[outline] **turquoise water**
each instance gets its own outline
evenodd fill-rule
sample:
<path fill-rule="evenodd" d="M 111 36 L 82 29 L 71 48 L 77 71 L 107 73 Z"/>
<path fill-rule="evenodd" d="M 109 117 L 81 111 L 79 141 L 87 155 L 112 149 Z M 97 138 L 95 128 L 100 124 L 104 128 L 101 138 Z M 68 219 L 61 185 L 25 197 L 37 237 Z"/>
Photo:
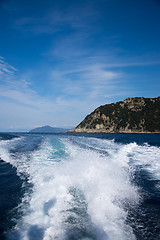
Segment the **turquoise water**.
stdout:
<path fill-rule="evenodd" d="M 0 208 L 1 214 L 1 224 L 0 235 L 1 239 L 18 240 L 48 240 L 52 239 L 65 240 L 76 240 L 85 239 L 103 240 L 154 239 L 158 240 L 160 237 L 160 222 L 159 218 L 160 206 L 160 135 L 156 134 L 59 134 L 52 135 L 26 134 L 17 134 L 17 137 L 9 135 L 1 134 L 0 149 L 0 168 L 1 172 L 0 176 L 1 180 L 0 190 L 1 194 Z"/>

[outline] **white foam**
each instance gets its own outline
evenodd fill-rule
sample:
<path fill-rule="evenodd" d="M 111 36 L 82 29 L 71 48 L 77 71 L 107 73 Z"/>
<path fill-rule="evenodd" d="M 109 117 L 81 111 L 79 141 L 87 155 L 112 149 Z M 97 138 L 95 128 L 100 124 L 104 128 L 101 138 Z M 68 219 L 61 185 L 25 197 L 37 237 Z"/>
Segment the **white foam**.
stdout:
<path fill-rule="evenodd" d="M 29 201 L 29 207 L 22 219 L 17 225 L 17 229 L 20 233 L 23 240 L 28 240 L 30 236 L 36 234 L 39 239 L 49 240 L 50 239 L 65 239 L 67 230 L 72 229 L 72 224 L 67 221 L 68 217 L 74 217 L 78 222 L 73 226 L 79 228 L 85 228 L 86 223 L 82 223 L 77 214 L 73 211 L 68 210 L 77 206 L 77 202 L 70 191 L 71 188 L 79 190 L 83 193 L 85 199 L 80 205 L 87 205 L 86 213 L 90 218 L 90 223 L 87 223 L 91 229 L 94 229 L 97 239 L 110 239 L 114 240 L 119 239 L 135 239 L 132 229 L 126 223 L 127 213 L 123 208 L 123 203 L 137 204 L 139 199 L 137 189 L 131 184 L 130 177 L 130 171 L 128 154 L 135 145 L 133 144 L 118 147 L 113 141 L 108 142 L 99 140 L 98 148 L 108 148 L 110 149 L 110 156 L 88 149 L 84 149 L 73 143 L 67 138 L 59 140 L 65 150 L 65 154 L 60 155 L 54 154 L 61 148 L 59 144 L 56 149 L 49 139 L 44 142 L 40 150 L 33 152 L 26 168 L 23 165 L 17 164 L 18 172 L 27 171 L 29 175 L 29 181 L 33 183 L 34 189 L 31 199 L 26 199 L 27 196 L 24 197 L 23 202 Z M 27 162 L 25 154 L 19 162 Z M 89 145 L 93 145 L 93 140 L 88 139 Z"/>
<path fill-rule="evenodd" d="M 147 144 L 146 144 L 142 146 L 136 145 L 135 146 L 133 149 L 131 158 L 132 160 L 132 164 L 137 165 L 135 166 L 139 165 L 143 170 L 146 170 L 152 180 L 160 180 L 160 148 L 155 146 L 151 146 Z"/>
<path fill-rule="evenodd" d="M 74 229 L 84 229 L 91 230 L 94 234 L 95 239 L 108 240 L 114 240 L 121 239 L 126 240 L 131 239 L 135 239 L 132 228 L 126 223 L 127 215 L 125 208 L 125 204 L 134 205 L 138 204 L 139 200 L 138 189 L 132 183 L 132 176 L 134 169 L 134 165 L 139 165 L 146 169 L 154 178 L 159 179 L 159 164 L 160 148 L 148 146 L 139 146 L 135 143 L 124 145 L 117 144 L 113 141 L 91 138 L 69 137 L 65 138 L 47 137 L 39 149 L 33 152 L 25 153 L 15 153 L 10 154 L 9 149 L 20 140 L 13 140 L 6 142 L 1 142 L 0 147 L 0 155 L 5 161 L 9 162 L 17 168 L 17 172 L 21 175 L 25 174 L 29 174 L 29 180 L 33 185 L 33 194 L 28 198 L 27 192 L 24 197 L 21 206 L 23 209 L 27 208 L 21 220 L 17 223 L 16 228 L 20 235 L 22 240 L 27 240 L 35 238 L 47 240 L 52 239 L 69 239 L 66 234 Z M 82 215 L 77 214 L 74 208 L 80 209 L 83 213 Z M 74 223 L 68 220 L 70 216 L 74 219 Z M 92 239 L 92 236 L 87 236 L 82 239 Z M 28 207 L 25 203 L 28 202 Z"/>

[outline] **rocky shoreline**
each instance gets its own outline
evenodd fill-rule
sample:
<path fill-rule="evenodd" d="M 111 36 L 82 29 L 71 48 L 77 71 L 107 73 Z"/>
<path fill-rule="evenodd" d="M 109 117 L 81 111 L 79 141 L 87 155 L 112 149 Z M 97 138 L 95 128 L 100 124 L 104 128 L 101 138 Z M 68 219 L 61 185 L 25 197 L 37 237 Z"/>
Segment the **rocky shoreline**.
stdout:
<path fill-rule="evenodd" d="M 74 129 L 68 132 L 73 133 L 160 133 L 160 97 L 152 98 L 137 97 L 135 98 L 128 98 L 122 101 L 115 103 L 108 104 L 101 106 L 94 110 L 91 114 L 87 115 L 85 119 Z"/>

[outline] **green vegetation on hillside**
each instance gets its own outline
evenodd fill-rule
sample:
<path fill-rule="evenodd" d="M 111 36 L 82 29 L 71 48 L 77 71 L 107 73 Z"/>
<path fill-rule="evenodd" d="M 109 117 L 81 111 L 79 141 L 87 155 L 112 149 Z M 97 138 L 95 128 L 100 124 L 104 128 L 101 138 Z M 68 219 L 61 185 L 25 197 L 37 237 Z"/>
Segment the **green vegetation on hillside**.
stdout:
<path fill-rule="evenodd" d="M 124 101 L 119 102 L 105 105 L 101 106 L 94 110 L 91 114 L 86 116 L 86 117 L 74 130 L 79 132 L 83 131 L 92 130 L 95 132 L 110 132 L 160 132 L 160 97 L 156 98 L 149 98 L 138 97 L 134 98 L 129 98 Z"/>

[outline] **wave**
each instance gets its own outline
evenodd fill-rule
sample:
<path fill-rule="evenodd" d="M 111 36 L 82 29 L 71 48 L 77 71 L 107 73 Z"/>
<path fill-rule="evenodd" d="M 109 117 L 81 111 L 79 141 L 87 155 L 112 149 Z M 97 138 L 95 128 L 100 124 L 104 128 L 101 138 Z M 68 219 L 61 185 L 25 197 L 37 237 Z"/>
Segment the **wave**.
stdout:
<path fill-rule="evenodd" d="M 75 137 L 71 136 L 67 137 L 48 136 L 38 141 L 39 145 L 33 149 L 24 147 L 27 139 L 15 139 L 0 144 L 0 152 L 3 159 L 17 168 L 17 174 L 22 178 L 27 175 L 27 182 L 32 185 L 32 192 L 28 189 L 19 206 L 23 211 L 22 217 L 17 220 L 16 227 L 6 235 L 8 239 L 24 239 L 22 240 L 42 239 L 46 240 L 53 239 L 67 240 L 74 239 L 98 239 L 96 240 L 137 239 L 131 222 L 128 217 L 130 209 L 137 209 L 142 201 L 141 188 L 134 181 L 137 166 L 140 166 L 155 178 L 159 180 L 158 169 L 159 167 L 158 156 L 160 149 L 157 147 L 146 145 L 140 146 L 135 143 L 125 144 L 121 144 L 117 143 L 113 140 L 100 139 L 83 137 Z"/>

